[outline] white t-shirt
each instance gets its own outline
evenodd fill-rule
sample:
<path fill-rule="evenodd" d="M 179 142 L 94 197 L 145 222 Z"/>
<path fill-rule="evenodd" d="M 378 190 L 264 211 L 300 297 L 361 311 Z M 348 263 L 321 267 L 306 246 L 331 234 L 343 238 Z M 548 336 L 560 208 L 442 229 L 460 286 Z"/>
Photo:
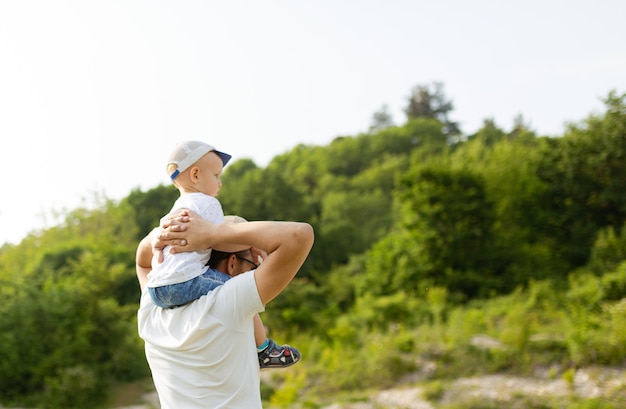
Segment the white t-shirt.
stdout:
<path fill-rule="evenodd" d="M 235 277 L 216 289 L 187 305 L 172 309 L 159 308 L 153 304 L 147 291 L 142 294 L 138 316 L 138 328 L 140 337 L 145 341 L 145 351 L 162 409 L 258 409 L 262 408 L 260 393 L 260 372 L 254 338 L 253 315 L 264 310 L 259 296 L 254 277 L 254 270 Z"/>
<path fill-rule="evenodd" d="M 164 258 L 164 262 L 158 263 L 154 259 L 152 263 L 153 269 L 148 275 L 148 287 L 156 287 L 173 284 L 181 283 L 192 279 L 204 273 L 207 269 L 206 264 L 210 257 L 211 251 L 210 249 L 192 252 L 185 252 L 169 254 L 169 246 L 163 250 Z M 214 223 L 222 223 L 224 220 L 223 210 L 219 201 L 215 198 L 199 192 L 181 194 L 174 204 L 169 214 L 176 213 L 183 208 L 188 209 L 194 212 L 204 219 Z"/>

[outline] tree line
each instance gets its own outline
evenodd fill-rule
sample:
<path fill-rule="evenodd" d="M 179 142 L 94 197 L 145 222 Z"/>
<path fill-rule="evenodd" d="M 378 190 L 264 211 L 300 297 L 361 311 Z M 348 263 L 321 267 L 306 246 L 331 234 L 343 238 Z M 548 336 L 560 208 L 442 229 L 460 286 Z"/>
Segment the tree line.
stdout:
<path fill-rule="evenodd" d="M 488 118 L 474 134 L 463 134 L 452 118 L 453 104 L 444 96 L 442 83 L 414 87 L 407 102 L 405 123 L 396 126 L 384 107 L 374 114 L 369 132 L 351 136 L 339 136 L 326 146 L 300 144 L 261 167 L 249 159 L 238 159 L 225 169 L 220 200 L 226 214 L 238 214 L 250 220 L 303 220 L 314 225 L 317 242 L 293 285 L 268 307 L 264 321 L 288 339 L 306 333 L 330 348 L 333 339 L 351 340 L 349 333 L 389 330 L 391 324 L 409 327 L 449 319 L 433 305 L 468 306 L 477 301 L 505 297 L 547 279 L 556 291 L 565 290 L 582 270 L 599 278 L 614 272 L 626 260 L 626 96 L 611 91 L 605 99 L 605 111 L 569 125 L 561 137 L 542 137 L 519 120 L 507 131 Z M 0 402 L 52 408 L 93 407 L 104 401 L 109 384 L 149 376 L 135 322 L 139 293 L 134 271 L 134 254 L 137 242 L 155 226 L 179 194 L 171 185 L 162 185 L 146 191 L 136 189 L 118 203 L 102 197 L 98 209 L 72 209 L 58 226 L 29 234 L 20 244 L 0 248 L 0 369 Z M 609 279 L 611 291 L 603 294 L 604 299 L 618 301 L 626 295 L 626 277 Z"/>

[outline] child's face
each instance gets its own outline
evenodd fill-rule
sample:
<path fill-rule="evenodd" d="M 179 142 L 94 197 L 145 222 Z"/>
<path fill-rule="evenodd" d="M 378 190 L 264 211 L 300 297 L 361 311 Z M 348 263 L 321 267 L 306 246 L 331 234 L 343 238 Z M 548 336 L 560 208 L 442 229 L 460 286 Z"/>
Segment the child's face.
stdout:
<path fill-rule="evenodd" d="M 222 185 L 221 178 L 223 167 L 223 163 L 220 157 L 214 152 L 209 152 L 199 160 L 198 164 L 200 169 L 199 176 L 199 191 L 213 197 L 217 197 Z"/>

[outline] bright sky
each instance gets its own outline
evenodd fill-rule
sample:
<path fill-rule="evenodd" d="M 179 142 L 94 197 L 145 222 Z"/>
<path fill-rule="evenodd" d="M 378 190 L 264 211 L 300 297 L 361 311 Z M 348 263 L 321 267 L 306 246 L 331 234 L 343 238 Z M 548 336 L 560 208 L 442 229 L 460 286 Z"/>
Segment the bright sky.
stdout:
<path fill-rule="evenodd" d="M 203 139 L 238 158 L 252 158 L 260 166 L 301 143 L 324 145 L 341 135 L 355 135 L 368 129 L 373 113 L 386 103 L 397 125 L 405 122 L 403 111 L 413 86 L 440 81 L 456 108 L 451 116 L 466 134 L 477 131 L 485 118 L 493 118 L 499 126 L 508 131 L 519 113 L 541 135 L 561 135 L 566 121 L 577 122 L 604 108 L 601 101 L 612 89 L 626 93 L 626 2 L 622 0 L 428 1 L 412 0 L 233 0 L 223 1 L 201 0 L 1 0 L 0 5 L 0 142 L 5 183 L 0 203 L 0 242 L 18 243 L 28 232 L 53 225 L 52 212 L 88 204 L 96 193 L 118 201 L 134 188 L 149 189 L 168 182 L 163 163 L 175 142 L 187 139 Z"/>

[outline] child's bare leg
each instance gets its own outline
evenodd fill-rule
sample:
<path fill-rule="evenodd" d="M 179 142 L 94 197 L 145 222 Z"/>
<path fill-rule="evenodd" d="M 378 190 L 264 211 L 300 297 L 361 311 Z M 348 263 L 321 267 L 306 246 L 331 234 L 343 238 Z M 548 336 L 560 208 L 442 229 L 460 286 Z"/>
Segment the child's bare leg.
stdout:
<path fill-rule="evenodd" d="M 253 320 L 255 341 L 259 359 L 259 365 L 261 369 L 272 368 L 280 368 L 290 366 L 298 362 L 301 358 L 301 354 L 297 349 L 287 345 L 277 345 L 273 340 L 268 338 L 263 324 L 259 315 L 257 313 Z"/>
<path fill-rule="evenodd" d="M 265 345 L 267 338 L 266 331 L 259 314 L 256 314 L 253 319 L 254 325 L 254 333 L 256 345 L 257 347 L 261 347 Z"/>

